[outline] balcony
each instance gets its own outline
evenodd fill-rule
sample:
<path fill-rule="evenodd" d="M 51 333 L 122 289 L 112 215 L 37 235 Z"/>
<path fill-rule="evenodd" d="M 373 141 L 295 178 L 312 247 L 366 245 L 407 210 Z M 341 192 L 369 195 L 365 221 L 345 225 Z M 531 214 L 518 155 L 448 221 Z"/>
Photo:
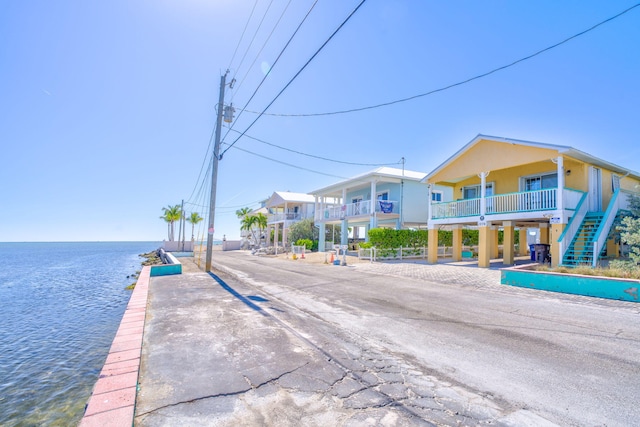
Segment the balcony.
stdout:
<path fill-rule="evenodd" d="M 267 217 L 267 224 L 283 223 L 287 226 L 290 224 L 298 222 L 308 217 L 313 217 L 313 215 L 305 215 L 299 212 L 297 213 L 283 213 L 269 214 Z"/>
<path fill-rule="evenodd" d="M 485 215 L 513 214 L 540 213 L 558 209 L 558 188 L 494 195 L 485 198 Z M 477 217 L 481 215 L 481 205 L 482 199 L 476 198 L 450 202 L 432 203 L 431 208 L 431 220 L 443 220 L 456 218 Z M 563 208 L 570 210 L 575 209 L 583 193 L 579 191 L 568 189 L 562 190 L 563 198 Z"/>
<path fill-rule="evenodd" d="M 327 206 L 316 215 L 316 221 L 333 221 L 360 217 L 369 216 L 374 212 L 378 215 L 384 215 L 395 216 L 399 215 L 400 205 L 398 201 L 384 200 L 364 200 L 358 202 L 342 205 Z"/>

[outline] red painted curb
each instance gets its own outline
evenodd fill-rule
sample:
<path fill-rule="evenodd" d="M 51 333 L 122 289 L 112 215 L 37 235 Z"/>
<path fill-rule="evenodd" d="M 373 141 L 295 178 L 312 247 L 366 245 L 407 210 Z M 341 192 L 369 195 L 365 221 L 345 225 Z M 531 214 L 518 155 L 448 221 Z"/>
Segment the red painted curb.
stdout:
<path fill-rule="evenodd" d="M 146 307 L 150 277 L 150 266 L 145 266 L 140 273 L 136 285 L 126 309 L 98 380 L 95 385 L 79 427 L 111 427 L 132 426 L 134 415 L 137 384 L 142 344 Z"/>

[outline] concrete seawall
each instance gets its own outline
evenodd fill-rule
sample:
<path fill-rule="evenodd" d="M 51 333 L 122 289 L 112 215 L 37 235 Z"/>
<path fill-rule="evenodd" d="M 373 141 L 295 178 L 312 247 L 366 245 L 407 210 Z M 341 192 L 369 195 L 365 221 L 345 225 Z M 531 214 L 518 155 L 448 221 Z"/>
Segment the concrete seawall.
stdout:
<path fill-rule="evenodd" d="M 135 407 L 137 386 L 148 293 L 151 271 L 150 266 L 144 266 L 140 274 L 103 367 L 87 405 L 84 416 L 80 423 L 80 427 L 112 427 L 131 426 L 133 422 Z"/>

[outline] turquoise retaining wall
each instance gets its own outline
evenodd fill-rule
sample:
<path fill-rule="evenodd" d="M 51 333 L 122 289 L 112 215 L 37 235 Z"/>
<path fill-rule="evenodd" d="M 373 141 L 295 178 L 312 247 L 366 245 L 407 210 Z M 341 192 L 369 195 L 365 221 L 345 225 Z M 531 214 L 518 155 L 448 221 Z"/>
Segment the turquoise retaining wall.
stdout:
<path fill-rule="evenodd" d="M 150 277 L 154 277 L 158 276 L 171 275 L 182 274 L 182 265 L 177 259 L 177 258 L 170 253 L 166 253 L 166 257 L 171 261 L 171 264 L 155 265 L 151 267 Z"/>
<path fill-rule="evenodd" d="M 501 284 L 526 288 L 580 295 L 635 302 L 640 302 L 638 292 L 640 281 L 627 279 L 620 279 L 579 275 L 570 275 L 557 273 L 534 271 L 513 268 L 501 270 Z"/>

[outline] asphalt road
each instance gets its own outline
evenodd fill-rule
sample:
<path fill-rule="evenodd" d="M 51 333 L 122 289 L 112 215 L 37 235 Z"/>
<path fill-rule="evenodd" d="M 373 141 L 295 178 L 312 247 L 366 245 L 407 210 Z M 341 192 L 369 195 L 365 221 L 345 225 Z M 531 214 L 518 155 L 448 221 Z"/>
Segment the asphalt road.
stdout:
<path fill-rule="evenodd" d="M 640 304 L 543 292 L 499 285 L 499 271 L 445 265 L 387 264 L 363 264 L 336 266 L 251 256 L 245 252 L 217 252 L 214 261 L 217 284 L 208 275 L 194 273 L 189 280 L 174 278 L 153 278 L 151 289 L 152 323 L 145 337 L 136 425 L 187 425 L 194 420 L 209 420 L 201 425 L 295 425 L 300 422 L 306 425 L 527 425 L 626 426 L 637 425 L 640 418 Z M 161 329 L 161 311 L 168 313 L 180 298 L 197 305 L 201 299 L 189 301 L 187 283 L 197 278 L 210 292 L 221 292 L 227 303 L 242 304 L 244 312 L 234 305 L 235 315 L 217 303 L 217 319 L 227 316 L 219 329 L 211 325 L 215 318 L 206 320 L 220 342 L 234 340 L 227 348 L 205 349 L 221 364 L 230 363 L 244 377 L 222 379 L 218 390 L 203 392 L 194 389 L 190 398 L 172 396 L 170 389 L 177 389 L 176 371 L 160 372 L 159 357 L 152 356 L 167 329 Z M 180 402 L 200 402 L 198 419 L 191 408 L 188 416 L 179 413 Z M 202 403 L 206 397 L 217 398 L 217 415 L 208 414 Z M 252 359 L 251 347 L 264 356 L 266 347 L 272 346 L 268 360 Z M 263 367 L 264 378 L 251 379 L 257 365 Z M 274 401 L 285 392 L 294 405 Z M 258 331 L 267 331 L 255 348 Z M 165 390 L 160 398 L 152 391 L 157 388 Z M 159 292 L 173 292 L 169 298 Z M 234 393 L 227 389 L 237 383 Z"/>

